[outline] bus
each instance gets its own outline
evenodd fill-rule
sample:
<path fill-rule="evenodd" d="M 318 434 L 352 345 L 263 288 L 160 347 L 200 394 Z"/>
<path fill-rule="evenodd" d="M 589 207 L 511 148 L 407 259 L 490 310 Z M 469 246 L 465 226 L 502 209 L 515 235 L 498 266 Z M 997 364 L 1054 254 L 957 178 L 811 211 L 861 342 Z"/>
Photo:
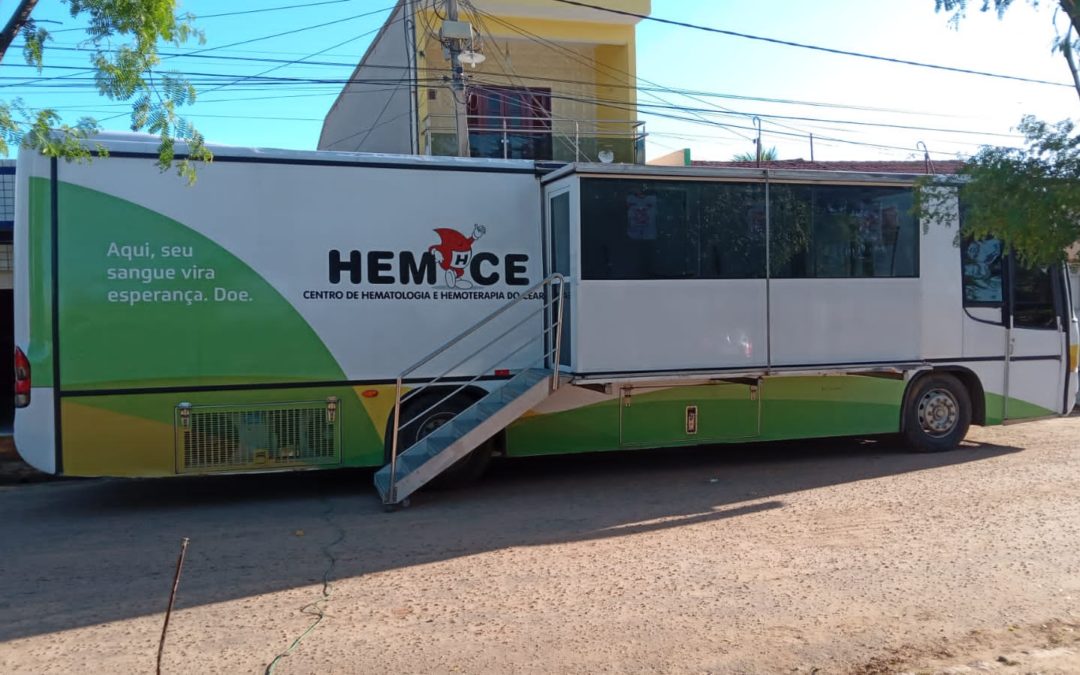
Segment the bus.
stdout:
<path fill-rule="evenodd" d="M 1024 268 L 995 240 L 961 241 L 956 189 L 943 182 L 928 195 L 943 204 L 941 222 L 920 222 L 913 209 L 917 175 L 581 164 L 213 147 L 215 162 L 201 167 L 195 185 L 154 169 L 156 140 L 119 134 L 97 140 L 109 153 L 88 163 L 67 163 L 25 151 L 18 159 L 16 214 L 16 447 L 40 471 L 67 476 L 164 476 L 367 467 L 385 504 L 401 504 L 429 481 L 464 482 L 476 477 L 492 458 L 897 433 L 916 451 L 955 449 L 972 425 L 992 425 L 1064 414 L 1076 403 L 1078 333 L 1065 267 Z"/>

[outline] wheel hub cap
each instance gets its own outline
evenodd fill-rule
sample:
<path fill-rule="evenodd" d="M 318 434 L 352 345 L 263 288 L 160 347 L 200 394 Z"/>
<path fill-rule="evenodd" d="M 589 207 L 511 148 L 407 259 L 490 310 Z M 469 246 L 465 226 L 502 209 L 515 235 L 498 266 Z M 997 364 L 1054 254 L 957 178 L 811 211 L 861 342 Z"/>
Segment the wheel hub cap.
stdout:
<path fill-rule="evenodd" d="M 918 410 L 920 426 L 927 434 L 937 437 L 948 435 L 956 428 L 959 418 L 959 406 L 954 396 L 949 391 L 942 389 L 932 389 L 925 394 L 920 401 Z"/>

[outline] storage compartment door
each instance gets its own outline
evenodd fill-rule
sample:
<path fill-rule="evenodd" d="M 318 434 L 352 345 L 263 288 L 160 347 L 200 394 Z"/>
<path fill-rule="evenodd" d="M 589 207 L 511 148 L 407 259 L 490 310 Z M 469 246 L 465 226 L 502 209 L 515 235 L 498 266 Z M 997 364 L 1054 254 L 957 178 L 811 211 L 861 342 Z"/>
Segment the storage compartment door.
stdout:
<path fill-rule="evenodd" d="M 754 438 L 759 433 L 760 405 L 757 384 L 718 383 L 686 387 L 629 387 L 622 390 L 620 413 L 622 447 L 660 447 Z"/>

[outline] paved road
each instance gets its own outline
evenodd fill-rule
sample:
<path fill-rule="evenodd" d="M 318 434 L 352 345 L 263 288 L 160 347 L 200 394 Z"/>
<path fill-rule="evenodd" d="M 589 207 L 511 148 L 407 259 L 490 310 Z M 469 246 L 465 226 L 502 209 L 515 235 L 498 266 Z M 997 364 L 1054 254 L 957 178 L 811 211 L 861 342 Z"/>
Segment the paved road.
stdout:
<path fill-rule="evenodd" d="M 152 666 L 179 539 L 192 538 L 166 653 L 165 672 L 259 672 L 311 624 L 327 569 L 331 582 L 323 621 L 277 666 L 280 673 L 549 672 L 888 672 L 988 655 L 991 668 L 1049 652 L 1039 672 L 1068 672 L 1073 666 L 1080 577 L 1080 417 L 971 433 L 973 440 L 957 451 L 935 455 L 910 455 L 887 441 L 823 441 L 515 461 L 498 465 L 484 482 L 469 491 L 421 495 L 409 510 L 385 515 L 372 492 L 369 471 L 140 481 L 73 481 L 0 487 L 0 672 L 147 672 Z M 1013 656 L 994 662 L 998 647 Z"/>

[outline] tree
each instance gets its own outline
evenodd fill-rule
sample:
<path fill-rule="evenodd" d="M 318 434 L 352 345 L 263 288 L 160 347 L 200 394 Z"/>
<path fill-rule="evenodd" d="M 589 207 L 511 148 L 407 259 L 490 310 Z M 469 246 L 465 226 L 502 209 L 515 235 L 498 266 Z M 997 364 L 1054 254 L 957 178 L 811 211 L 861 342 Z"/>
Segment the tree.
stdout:
<path fill-rule="evenodd" d="M 1077 69 L 1075 53 L 1080 47 L 1080 4 L 1075 0 L 1056 0 L 1057 9 L 1054 16 L 1055 37 L 1052 46 L 1055 51 L 1059 51 L 1067 62 L 1078 96 L 1080 96 L 1080 76 Z M 956 28 L 967 13 L 968 0 L 935 0 L 935 11 L 951 13 L 950 23 Z M 982 0 L 980 11 L 995 11 L 1000 19 L 1016 0 Z M 1067 20 L 1067 27 L 1063 34 L 1058 28 L 1057 16 L 1060 11 Z M 1034 7 L 1040 6 L 1040 0 L 1027 0 Z"/>
<path fill-rule="evenodd" d="M 736 153 L 732 158 L 732 161 L 741 162 L 754 162 L 759 160 L 754 152 Z M 773 161 L 779 159 L 779 155 L 775 146 L 762 150 L 760 160 L 763 161 Z"/>
<path fill-rule="evenodd" d="M 1028 140 L 1024 149 L 983 146 L 961 172 L 968 179 L 959 189 L 961 202 L 964 206 L 963 234 L 977 239 L 992 236 L 998 238 L 1027 265 L 1043 265 L 1062 260 L 1066 249 L 1080 239 L 1080 138 L 1072 121 L 1064 121 L 1052 125 L 1027 115 L 1018 127 Z"/>
<path fill-rule="evenodd" d="M 176 75 L 158 75 L 154 70 L 160 63 L 158 44 L 164 42 L 178 46 L 193 38 L 204 41 L 202 33 L 194 27 L 192 15 L 176 15 L 176 0 L 64 0 L 72 17 L 87 19 L 88 43 L 95 49 L 90 59 L 99 93 L 112 100 L 131 102 L 131 130 L 154 133 L 160 138 L 158 166 L 164 171 L 175 166 L 179 174 L 192 183 L 195 179 L 194 161 L 212 161 L 212 156 L 198 130 L 179 114 L 179 108 L 196 102 L 196 91 L 190 83 Z M 101 129 L 96 120 L 84 117 L 72 125 L 65 124 L 59 114 L 51 108 L 35 110 L 16 98 L 10 102 L 0 101 L 0 155 L 8 154 L 11 144 L 71 161 L 86 161 L 93 155 L 84 142 Z M 17 36 L 24 37 L 23 58 L 41 72 L 50 33 L 32 15 L 38 0 L 21 0 L 0 35 L 0 62 Z M 178 160 L 175 151 L 177 140 L 187 143 L 187 155 Z M 127 42 L 112 49 L 111 42 L 116 37 L 126 38 Z"/>
<path fill-rule="evenodd" d="M 959 172 L 963 180 L 958 189 L 964 213 L 961 235 L 974 238 L 996 237 L 1025 264 L 1039 266 L 1061 261 L 1067 248 L 1080 240 L 1080 134 L 1071 119 L 1051 125 L 1028 114 L 1018 125 L 1026 140 L 1024 148 L 983 146 Z M 1079 97 L 1080 83 L 1074 54 L 1080 47 L 1080 8 L 1075 0 L 1057 0 L 1054 16 L 1055 35 L 1052 47 L 1064 55 Z M 968 9 L 968 0 L 935 0 L 936 11 L 952 13 L 950 22 L 957 27 Z M 919 214 L 928 222 L 942 217 L 940 201 L 929 198 L 919 200 Z M 1000 19 L 1016 0 L 981 0 L 980 11 L 995 11 Z M 1059 31 L 1057 19 L 1063 13 L 1067 21 L 1067 29 Z M 1027 0 L 1031 5 L 1038 6 L 1041 0 Z M 922 187 L 929 187 L 934 181 L 925 180 Z"/>

